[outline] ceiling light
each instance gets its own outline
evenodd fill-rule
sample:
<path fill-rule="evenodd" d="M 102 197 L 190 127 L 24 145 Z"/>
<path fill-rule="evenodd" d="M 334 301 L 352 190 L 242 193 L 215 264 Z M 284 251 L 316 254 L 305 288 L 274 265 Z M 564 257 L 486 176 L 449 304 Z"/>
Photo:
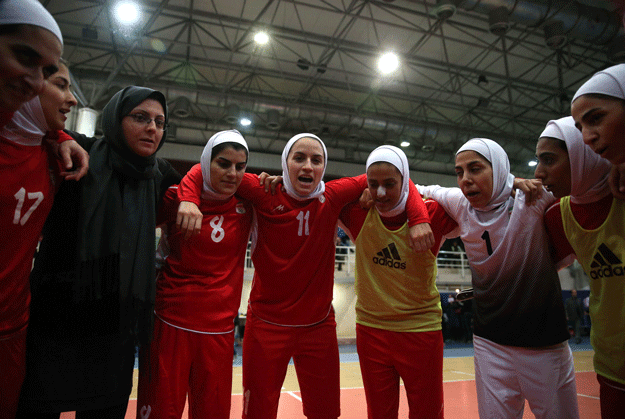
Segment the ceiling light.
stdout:
<path fill-rule="evenodd" d="M 410 146 L 410 142 L 408 141 L 402 141 L 400 144 L 400 146 L 405 148 L 406 147 Z"/>
<path fill-rule="evenodd" d="M 383 74 L 387 74 L 391 73 L 397 69 L 399 65 L 399 58 L 395 53 L 389 52 L 381 56 L 378 62 L 378 68 Z"/>
<path fill-rule="evenodd" d="M 528 162 L 528 166 L 533 167 L 537 165 L 537 161 L 536 160 L 532 160 Z"/>
<path fill-rule="evenodd" d="M 267 33 L 263 31 L 262 31 L 255 33 L 254 40 L 255 42 L 260 45 L 264 45 L 268 43 L 269 39 L 269 37 Z"/>
<path fill-rule="evenodd" d="M 297 65 L 298 67 L 303 70 L 307 70 L 310 68 L 311 62 L 306 59 L 302 58 L 300 58 L 299 60 L 298 58 Z"/>
<path fill-rule="evenodd" d="M 248 117 L 242 117 L 239 122 L 242 125 L 240 126 L 246 127 L 251 125 L 252 123 L 251 119 Z"/>
<path fill-rule="evenodd" d="M 115 6 L 114 13 L 116 18 L 120 24 L 125 25 L 131 25 L 135 23 L 139 20 L 139 8 L 135 2 L 127 1 L 121 1 Z"/>
<path fill-rule="evenodd" d="M 224 118 L 226 122 L 232 124 L 236 123 L 239 119 L 239 107 L 235 104 L 230 104 L 227 109 L 227 113 Z"/>
<path fill-rule="evenodd" d="M 274 109 L 270 109 L 272 110 L 267 111 L 266 118 L 266 127 L 272 130 L 277 130 L 280 126 L 280 115 L 278 111 Z"/>
<path fill-rule="evenodd" d="M 191 104 L 188 98 L 181 96 L 176 101 L 172 108 L 171 113 L 177 117 L 182 118 L 186 118 L 190 116 L 191 112 L 190 110 Z"/>

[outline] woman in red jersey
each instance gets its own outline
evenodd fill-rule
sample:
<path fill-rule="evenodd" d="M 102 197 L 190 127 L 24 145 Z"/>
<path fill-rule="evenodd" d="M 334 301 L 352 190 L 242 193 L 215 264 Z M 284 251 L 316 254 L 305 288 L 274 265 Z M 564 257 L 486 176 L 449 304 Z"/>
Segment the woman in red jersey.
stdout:
<path fill-rule="evenodd" d="M 290 359 L 294 361 L 301 390 L 304 413 L 310 419 L 335 419 L 340 415 L 339 398 L 339 363 L 336 325 L 332 303 L 335 246 L 334 239 L 339 213 L 346 204 L 358 198 L 366 185 L 366 176 L 339 179 L 326 183 L 322 181 L 327 161 L 327 154 L 324 143 L 316 135 L 304 133 L 291 138 L 282 153 L 284 190 L 279 189 L 274 196 L 266 193 L 255 175 L 246 175 L 237 193 L 254 204 L 257 225 L 252 234 L 252 257 L 255 267 L 254 280 L 249 302 L 245 338 L 243 344 L 243 379 L 244 395 L 243 418 L 276 418 L 280 392 Z M 433 245 L 433 236 L 429 227 L 429 218 L 419 194 L 412 187 L 407 209 L 413 229 L 413 237 L 424 250 Z M 192 170 L 181 183 L 179 190 L 180 200 L 197 202 L 201 185 L 197 171 Z"/>
<path fill-rule="evenodd" d="M 200 234 L 185 240 L 182 233 L 175 225 L 179 203 L 176 186 L 171 186 L 165 195 L 158 222 L 164 228 L 158 252 L 165 258 L 157 279 L 155 311 L 155 329 L 149 355 L 141 353 L 142 367 L 146 361 L 146 367 L 140 370 L 137 417 L 164 418 L 181 418 L 188 393 L 190 418 L 229 419 L 232 381 L 232 350 L 234 343 L 234 321 L 241 302 L 244 262 L 254 210 L 249 203 L 234 195 L 244 176 L 248 157 L 247 143 L 237 130 L 217 132 L 210 138 L 202 154 L 200 165 L 203 181 L 200 209 L 203 215 L 203 227 Z"/>

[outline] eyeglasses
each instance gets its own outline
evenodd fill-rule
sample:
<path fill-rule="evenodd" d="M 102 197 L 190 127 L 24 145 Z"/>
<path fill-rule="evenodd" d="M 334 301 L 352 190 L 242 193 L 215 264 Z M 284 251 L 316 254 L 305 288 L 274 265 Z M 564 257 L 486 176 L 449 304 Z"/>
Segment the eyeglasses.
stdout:
<path fill-rule="evenodd" d="M 127 115 L 127 116 L 133 119 L 137 124 L 141 124 L 148 125 L 153 121 L 154 121 L 156 128 L 160 130 L 165 130 L 169 125 L 165 123 L 165 119 L 156 119 L 150 118 L 144 114 L 139 113 L 135 114 L 131 114 Z"/>

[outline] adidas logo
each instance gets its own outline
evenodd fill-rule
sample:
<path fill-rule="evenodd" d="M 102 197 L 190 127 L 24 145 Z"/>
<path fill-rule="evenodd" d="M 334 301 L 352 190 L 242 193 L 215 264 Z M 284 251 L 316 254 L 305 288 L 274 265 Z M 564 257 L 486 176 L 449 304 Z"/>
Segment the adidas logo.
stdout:
<path fill-rule="evenodd" d="M 283 212 L 285 209 L 284 205 L 280 204 L 282 205 L 278 205 L 277 207 L 273 208 L 272 212 Z"/>
<path fill-rule="evenodd" d="M 590 268 L 590 275 L 592 279 L 607 278 L 617 276 L 624 276 L 623 262 L 603 243 L 598 248 L 597 252 L 594 256 Z"/>
<path fill-rule="evenodd" d="M 373 257 L 373 262 L 382 266 L 386 266 L 390 268 L 402 269 L 406 269 L 406 262 L 402 262 L 401 258 L 397 249 L 395 243 L 391 243 L 386 247 L 381 250 L 382 251 L 377 252 L 377 255 Z"/>

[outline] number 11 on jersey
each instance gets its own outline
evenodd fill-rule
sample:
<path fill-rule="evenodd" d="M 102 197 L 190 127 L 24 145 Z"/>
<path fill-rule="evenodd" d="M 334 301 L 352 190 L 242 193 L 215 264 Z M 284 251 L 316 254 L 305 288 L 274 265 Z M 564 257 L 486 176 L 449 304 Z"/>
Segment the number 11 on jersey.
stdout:
<path fill-rule="evenodd" d="M 299 222 L 298 232 L 298 236 L 306 235 L 307 237 L 309 234 L 309 217 L 310 213 L 311 212 L 307 211 L 306 212 L 300 211 L 296 217 Z"/>

